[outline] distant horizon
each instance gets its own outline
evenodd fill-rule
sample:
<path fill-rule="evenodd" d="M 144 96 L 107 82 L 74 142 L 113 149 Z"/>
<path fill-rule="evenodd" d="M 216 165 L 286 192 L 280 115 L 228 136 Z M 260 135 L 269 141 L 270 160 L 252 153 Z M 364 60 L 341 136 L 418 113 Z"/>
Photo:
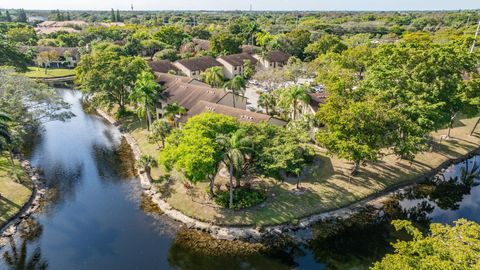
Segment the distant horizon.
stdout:
<path fill-rule="evenodd" d="M 41 0 L 2 0 L 0 4 L 0 9 L 18 9 L 22 8 L 26 10 L 37 11 L 63 10 L 80 11 L 107 11 L 113 9 L 118 9 L 124 11 L 130 11 L 133 3 L 134 11 L 145 12 L 178 11 L 191 12 L 250 11 L 250 5 L 252 6 L 251 11 L 262 12 L 268 11 L 275 12 L 296 12 L 362 12 L 429 11 L 453 11 L 476 10 L 480 10 L 480 1 L 476 0 L 459 0 L 455 1 L 447 0 L 399 0 L 395 1 L 373 0 L 355 1 L 357 0 L 339 0 L 334 2 L 323 0 L 298 0 L 294 1 L 284 0 L 255 0 L 246 1 L 226 0 L 219 2 L 216 0 L 164 0 L 161 2 L 153 0 L 105 0 L 101 1 L 95 0 L 71 1 Z"/>

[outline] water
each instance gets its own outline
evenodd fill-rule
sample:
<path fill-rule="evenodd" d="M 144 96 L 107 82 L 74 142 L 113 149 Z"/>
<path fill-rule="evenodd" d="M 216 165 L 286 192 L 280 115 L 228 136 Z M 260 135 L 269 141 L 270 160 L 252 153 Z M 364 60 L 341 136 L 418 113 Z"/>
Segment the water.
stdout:
<path fill-rule="evenodd" d="M 179 224 L 159 214 L 143 210 L 141 192 L 138 179 L 132 174 L 131 159 L 118 131 L 98 117 L 84 113 L 79 92 L 65 90 L 62 94 L 65 100 L 72 104 L 72 110 L 77 116 L 67 122 L 46 122 L 44 133 L 32 151 L 31 162 L 42 169 L 51 189 L 46 205 L 26 223 L 6 247 L 1 250 L 0 269 L 260 269 L 364 269 L 391 250 L 388 243 L 402 236 L 393 232 L 388 220 L 398 217 L 410 218 L 425 226 L 431 221 L 449 223 L 463 216 L 479 223 L 480 189 L 473 184 L 467 187 L 449 186 L 443 188 L 440 193 L 430 186 L 425 186 L 422 192 L 413 192 L 404 198 L 400 198 L 392 203 L 392 210 L 383 221 L 379 222 L 367 212 L 360 215 L 362 221 L 352 221 L 341 224 L 319 224 L 314 229 L 316 239 L 307 245 L 299 246 L 288 244 L 265 252 L 246 255 L 228 255 L 218 252 L 238 247 L 237 243 L 223 244 L 180 228 Z M 208 254 L 196 245 L 202 242 L 209 247 L 217 246 Z M 447 192 L 457 199 L 453 200 L 442 200 L 441 192 Z M 458 174 L 462 164 L 449 171 L 452 176 Z"/>

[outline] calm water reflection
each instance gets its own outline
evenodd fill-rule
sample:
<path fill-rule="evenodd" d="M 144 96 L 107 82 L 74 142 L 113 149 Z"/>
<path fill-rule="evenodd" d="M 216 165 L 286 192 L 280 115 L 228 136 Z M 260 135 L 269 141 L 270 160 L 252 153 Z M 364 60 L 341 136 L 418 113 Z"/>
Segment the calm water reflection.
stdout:
<path fill-rule="evenodd" d="M 431 184 L 391 203 L 390 210 L 380 222 L 367 211 L 359 216 L 361 220 L 354 220 L 340 224 L 320 224 L 313 229 L 317 239 L 305 246 L 286 245 L 268 252 L 269 255 L 229 256 L 212 253 L 206 254 L 193 247 L 196 241 L 178 241 L 181 234 L 178 224 L 160 215 L 142 211 L 142 199 L 138 181 L 132 173 L 132 165 L 128 155 L 128 148 L 122 147 L 121 136 L 117 131 L 98 117 L 84 113 L 80 102 L 81 96 L 78 92 L 65 90 L 62 95 L 71 105 L 76 117 L 67 122 L 51 122 L 46 124 L 44 134 L 33 150 L 31 157 L 32 163 L 43 170 L 50 187 L 49 200 L 43 210 L 22 226 L 17 234 L 2 251 L 0 269 L 363 269 L 390 250 L 388 242 L 403 236 L 392 232 L 389 220 L 395 218 L 411 218 L 425 225 L 432 221 L 449 223 L 461 217 L 465 217 L 480 222 L 480 189 L 472 183 L 458 185 L 451 182 L 446 186 Z M 447 173 L 446 178 L 460 174 L 460 165 Z M 441 195 L 447 193 L 455 200 L 445 200 Z"/>

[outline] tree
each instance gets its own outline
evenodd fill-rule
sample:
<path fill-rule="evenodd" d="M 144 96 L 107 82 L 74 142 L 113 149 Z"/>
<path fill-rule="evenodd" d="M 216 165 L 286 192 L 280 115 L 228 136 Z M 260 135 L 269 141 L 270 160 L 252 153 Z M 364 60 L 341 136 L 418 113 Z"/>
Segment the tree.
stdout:
<path fill-rule="evenodd" d="M 265 109 L 266 113 L 274 115 L 276 113 L 275 110 L 275 109 L 277 105 L 277 100 L 275 96 L 270 93 L 261 93 L 258 100 L 258 106 Z"/>
<path fill-rule="evenodd" d="M 321 37 L 321 38 L 314 42 L 309 44 L 305 49 L 305 54 L 309 55 L 313 59 L 319 56 L 319 55 L 329 53 L 327 52 L 340 53 L 348 48 L 347 47 L 338 37 L 330 35 L 325 35 Z"/>
<path fill-rule="evenodd" d="M 22 23 L 26 23 L 27 21 L 27 16 L 24 9 L 19 9 L 17 12 L 17 21 Z"/>
<path fill-rule="evenodd" d="M 398 241 L 392 244 L 395 250 L 395 254 L 388 254 L 380 261 L 375 263 L 372 268 L 374 270 L 380 270 L 384 269 L 395 270 L 410 270 L 417 269 L 421 270 L 434 269 L 478 269 L 480 266 L 480 258 L 478 255 L 480 251 L 480 225 L 474 222 L 460 219 L 454 222 L 454 226 L 446 225 L 435 223 L 430 225 L 430 233 L 425 235 L 418 229 L 414 227 L 410 221 L 402 220 L 396 220 L 392 222 L 396 230 L 405 230 L 413 239 L 409 241 Z"/>
<path fill-rule="evenodd" d="M 118 22 L 122 22 L 122 18 L 121 17 L 120 12 L 117 8 L 116 15 L 116 21 Z"/>
<path fill-rule="evenodd" d="M 222 86 L 224 83 L 224 77 L 223 70 L 221 67 L 215 66 L 210 68 L 209 68 L 204 71 L 201 76 L 203 81 L 212 87 L 218 88 Z"/>
<path fill-rule="evenodd" d="M 353 161 L 352 174 L 356 173 L 360 165 L 368 161 L 374 161 L 378 160 L 381 149 L 389 145 L 393 139 L 391 134 L 394 130 L 395 117 L 380 104 L 372 100 L 363 100 L 357 101 L 345 96 L 339 96 L 333 94 L 329 96 L 326 104 L 322 105 L 317 113 L 317 116 L 321 124 L 325 125 L 325 129 L 318 132 L 316 137 L 318 144 L 326 148 L 330 154 L 334 154 L 341 158 Z"/>
<path fill-rule="evenodd" d="M 18 50 L 15 45 L 10 42 L 1 34 L 0 35 L 0 66 L 12 66 L 16 68 L 20 71 L 22 71 L 26 70 L 27 66 L 27 60 L 25 55 L 18 51 Z"/>
<path fill-rule="evenodd" d="M 13 152 L 13 136 L 11 135 L 10 128 L 8 124 L 8 123 L 12 121 L 11 117 L 4 113 L 5 112 L 0 111 L 0 155 L 3 151 L 3 150 L 7 149 L 9 154 L 9 160 L 11 165 L 12 171 L 18 183 L 19 181 L 20 183 L 20 177 L 18 173 L 17 174 L 16 166 L 14 161 Z"/>
<path fill-rule="evenodd" d="M 158 144 L 158 142 L 162 142 L 161 147 L 164 148 L 165 146 L 165 140 L 171 132 L 172 128 L 168 122 L 164 119 L 158 119 L 153 122 L 151 127 L 151 131 L 149 135 L 149 140 L 154 143 Z"/>
<path fill-rule="evenodd" d="M 153 55 L 153 59 L 156 60 L 165 60 L 176 61 L 178 58 L 178 54 L 176 50 L 174 49 L 164 49 L 162 50 L 157 52 Z"/>
<path fill-rule="evenodd" d="M 242 170 L 245 161 L 245 157 L 247 153 L 252 151 L 253 145 L 252 141 L 246 136 L 246 130 L 240 129 L 234 133 L 230 136 L 221 134 L 216 139 L 222 150 L 223 155 L 222 160 L 225 165 L 229 168 L 229 208 L 232 209 L 233 207 L 233 185 L 234 169 L 238 172 Z M 240 187 L 238 173 L 236 178 L 237 182 L 237 187 Z"/>
<path fill-rule="evenodd" d="M 8 22 L 12 22 L 12 19 L 10 14 L 8 10 L 6 10 L 6 16 L 5 14 L 6 18 L 7 23 Z"/>
<path fill-rule="evenodd" d="M 216 35 L 215 35 L 210 38 L 210 47 L 212 52 L 217 55 L 221 54 L 225 54 L 225 55 L 238 53 L 241 51 L 240 47 L 241 43 L 241 40 L 240 40 L 234 35 L 226 33 L 220 33 Z"/>
<path fill-rule="evenodd" d="M 212 198 L 214 195 L 214 180 L 223 156 L 221 148 L 216 141 L 216 137 L 220 134 L 229 135 L 238 129 L 238 123 L 235 118 L 213 113 L 203 113 L 189 119 L 182 129 L 177 129 L 167 138 L 165 146 L 160 155 L 160 163 L 164 165 L 167 170 L 175 169 L 183 173 L 188 180 L 194 183 L 204 181 L 209 181 L 209 193 Z"/>
<path fill-rule="evenodd" d="M 7 38 L 14 42 L 26 45 L 36 45 L 37 37 L 35 30 L 31 27 L 20 27 L 16 28 L 11 28 L 6 34 Z"/>
<path fill-rule="evenodd" d="M 166 106 L 165 105 L 163 116 L 171 120 L 176 128 L 178 125 L 178 121 L 179 117 L 180 117 L 186 113 L 186 109 L 176 103 L 173 103 Z"/>
<path fill-rule="evenodd" d="M 296 57 L 302 60 L 305 58 L 304 51 L 305 47 L 310 44 L 310 38 L 311 34 L 308 30 L 300 29 L 296 29 L 286 34 L 284 38 L 280 40 L 281 47 L 287 52 L 291 55 Z"/>
<path fill-rule="evenodd" d="M 36 60 L 38 65 L 40 66 L 44 66 L 45 70 L 45 74 L 47 74 L 47 70 L 50 65 L 51 62 L 59 59 L 59 56 L 56 50 L 47 50 L 38 53 L 37 56 Z"/>
<path fill-rule="evenodd" d="M 111 22 L 116 22 L 117 21 L 115 15 L 114 9 L 112 7 L 111 12 L 111 19 L 110 17 Z"/>
<path fill-rule="evenodd" d="M 151 169 L 154 168 L 158 166 L 158 164 L 155 158 L 151 156 L 147 155 L 142 155 L 137 162 L 137 166 L 142 169 L 145 173 L 148 179 L 151 180 Z"/>
<path fill-rule="evenodd" d="M 83 55 L 76 68 L 76 78 L 83 92 L 95 102 L 102 105 L 112 108 L 114 104 L 118 105 L 118 115 L 120 116 L 124 114 L 126 110 L 126 105 L 128 104 L 130 91 L 134 88 L 138 75 L 149 68 L 146 62 L 139 57 L 122 56 L 116 46 L 108 45 L 104 48 L 96 48 L 89 54 Z"/>
<path fill-rule="evenodd" d="M 234 108 L 236 107 L 235 100 L 236 100 L 236 96 L 243 96 L 245 92 L 246 87 L 246 83 L 245 79 L 241 76 L 240 75 L 236 75 L 235 77 L 228 81 L 224 84 L 224 88 L 231 90 L 233 94 L 233 104 Z"/>
<path fill-rule="evenodd" d="M 279 104 L 287 111 L 291 111 L 293 114 L 293 120 L 297 120 L 296 116 L 299 109 L 303 102 L 303 105 L 308 104 L 310 98 L 308 94 L 310 90 L 306 86 L 300 85 L 295 85 L 285 89 L 281 89 L 280 96 Z"/>
<path fill-rule="evenodd" d="M 178 49 L 184 41 L 185 40 L 190 38 L 187 33 L 180 28 L 180 27 L 173 25 L 169 25 L 165 26 L 162 26 L 159 31 L 153 34 L 154 38 L 158 39 L 159 41 L 167 44 L 171 46 L 175 49 Z"/>
<path fill-rule="evenodd" d="M 251 78 L 254 74 L 254 67 L 251 61 L 247 59 L 245 61 L 244 59 L 243 70 L 244 70 L 243 75 L 247 80 Z"/>
<path fill-rule="evenodd" d="M 147 130 L 149 130 L 152 122 L 151 110 L 153 110 L 159 96 L 159 86 L 155 80 L 154 76 L 151 72 L 147 71 L 142 71 L 138 76 L 133 89 L 128 98 L 133 101 L 140 106 L 137 110 L 139 117 L 146 117 L 147 126 Z"/>

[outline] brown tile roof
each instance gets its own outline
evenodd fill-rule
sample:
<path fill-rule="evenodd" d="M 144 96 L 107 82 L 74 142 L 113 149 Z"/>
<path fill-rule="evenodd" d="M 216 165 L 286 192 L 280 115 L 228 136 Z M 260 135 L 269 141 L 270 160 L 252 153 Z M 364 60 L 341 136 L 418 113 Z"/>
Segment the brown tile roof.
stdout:
<path fill-rule="evenodd" d="M 193 37 L 192 42 L 199 47 L 204 50 L 209 51 L 211 47 L 210 46 L 210 42 L 211 41 L 202 39 L 194 38 Z"/>
<path fill-rule="evenodd" d="M 267 53 L 266 58 L 268 61 L 273 62 L 287 62 L 290 56 L 287 54 L 281 51 L 277 50 L 273 51 L 271 51 Z"/>
<path fill-rule="evenodd" d="M 242 54 L 243 53 L 254 54 L 259 52 L 261 51 L 261 47 L 256 46 L 252 45 L 241 45 Z"/>
<path fill-rule="evenodd" d="M 235 108 L 227 106 L 206 101 L 198 101 L 187 113 L 186 118 L 192 117 L 199 114 L 206 112 L 212 112 L 226 115 L 235 117 L 242 122 L 246 122 L 259 123 L 263 121 L 268 122 L 272 118 L 270 115 L 262 114 L 245 110 L 239 108 Z"/>
<path fill-rule="evenodd" d="M 239 53 L 241 54 L 236 54 L 223 56 L 219 57 L 219 58 L 232 65 L 233 66 L 243 66 L 244 64 L 244 60 L 250 60 L 253 65 L 255 65 L 258 61 L 258 60 L 249 54 L 243 53 Z"/>
<path fill-rule="evenodd" d="M 169 74 L 165 73 L 155 72 L 154 73 L 156 77 L 156 81 L 164 87 L 165 89 L 170 87 L 178 83 L 190 83 L 195 79 L 188 77 Z"/>
<path fill-rule="evenodd" d="M 160 60 L 158 61 L 149 61 L 148 63 L 151 68 L 153 72 L 167 73 L 172 70 L 176 72 L 180 70 L 172 64 L 169 60 Z"/>
<path fill-rule="evenodd" d="M 185 59 L 176 62 L 182 65 L 188 69 L 192 71 L 204 71 L 209 68 L 216 66 L 218 66 L 222 67 L 222 64 L 212 57 L 208 56 L 204 56 L 206 57 L 202 57 Z"/>
<path fill-rule="evenodd" d="M 316 111 L 318 110 L 319 106 L 326 103 L 326 99 L 328 95 L 327 92 L 312 92 L 307 94 L 310 96 L 310 106 Z"/>
<path fill-rule="evenodd" d="M 210 102 L 215 103 L 221 100 L 227 93 L 225 90 L 221 89 L 212 88 L 208 86 L 179 82 L 174 84 L 166 89 L 163 93 L 163 95 L 167 100 L 168 103 L 176 103 L 181 106 L 188 110 L 192 109 L 198 102 L 202 101 L 206 101 Z"/>

